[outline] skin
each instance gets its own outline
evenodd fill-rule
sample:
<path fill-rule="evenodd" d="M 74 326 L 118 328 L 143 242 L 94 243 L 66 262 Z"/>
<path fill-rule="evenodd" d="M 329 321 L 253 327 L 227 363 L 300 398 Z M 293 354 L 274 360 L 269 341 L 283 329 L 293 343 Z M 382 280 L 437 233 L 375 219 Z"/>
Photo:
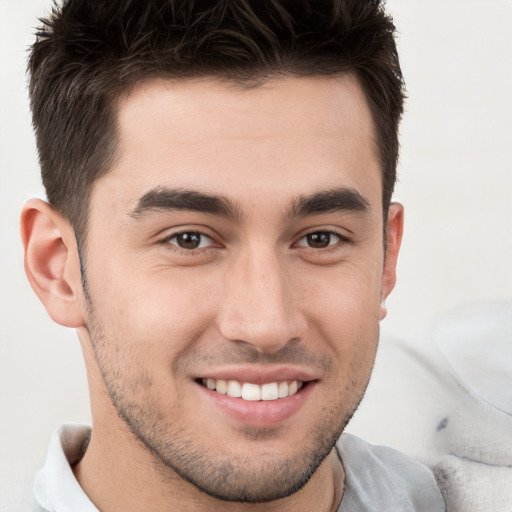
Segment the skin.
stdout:
<path fill-rule="evenodd" d="M 87 453 L 74 470 L 83 489 L 102 512 L 146 510 L 156 511 L 257 510 L 329 511 L 338 505 L 344 471 L 332 447 L 365 393 L 376 353 L 380 321 L 385 315 L 384 300 L 393 288 L 403 220 L 402 206 L 390 206 L 384 253 L 381 179 L 370 112 L 357 81 L 349 76 L 338 78 L 281 78 L 249 91 L 213 80 L 148 81 L 119 101 L 119 155 L 113 168 L 93 185 L 86 249 L 84 254 L 85 294 L 74 232 L 61 216 L 43 201 L 29 201 L 21 217 L 28 278 L 54 320 L 78 330 L 88 372 L 94 432 Z M 242 419 L 220 406 L 215 392 L 206 390 L 197 380 L 221 375 L 247 376 L 247 380 L 276 381 L 275 375 L 300 376 L 309 383 L 294 398 L 292 414 L 281 417 L 279 400 L 272 405 L 272 415 L 258 404 Z M 198 211 L 176 207 L 176 189 L 223 199 L 221 211 Z M 341 197 L 343 208 L 325 207 L 333 190 Z M 199 247 L 183 246 L 182 233 L 195 234 Z M 319 208 L 297 208 L 315 193 Z M 315 244 L 315 232 L 327 246 Z M 356 197 L 359 207 L 349 202 Z"/>

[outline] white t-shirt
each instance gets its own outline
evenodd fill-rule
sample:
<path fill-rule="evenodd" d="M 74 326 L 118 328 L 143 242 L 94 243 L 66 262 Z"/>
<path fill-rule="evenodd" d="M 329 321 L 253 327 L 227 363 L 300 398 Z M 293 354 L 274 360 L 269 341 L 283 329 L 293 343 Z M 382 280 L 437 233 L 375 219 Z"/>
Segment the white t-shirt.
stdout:
<path fill-rule="evenodd" d="M 445 508 L 443 499 L 432 475 L 428 469 L 420 463 L 391 448 L 379 446 L 373 446 L 350 434 L 343 434 L 337 445 L 345 470 L 345 487 L 343 499 L 338 512 L 444 512 Z M 75 478 L 70 464 L 77 463 L 83 453 L 83 447 L 90 434 L 90 427 L 86 425 L 68 424 L 60 427 L 51 438 L 45 465 L 38 473 L 34 485 L 34 503 L 33 512 L 99 512 L 86 495 Z"/>

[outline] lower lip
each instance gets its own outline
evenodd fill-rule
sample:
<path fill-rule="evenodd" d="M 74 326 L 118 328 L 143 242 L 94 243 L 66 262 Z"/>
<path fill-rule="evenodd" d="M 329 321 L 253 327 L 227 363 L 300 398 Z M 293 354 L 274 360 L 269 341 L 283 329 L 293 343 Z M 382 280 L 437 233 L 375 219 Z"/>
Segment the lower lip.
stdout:
<path fill-rule="evenodd" d="M 249 426 L 262 427 L 271 426 L 275 426 L 283 422 L 298 412 L 303 406 L 313 390 L 315 386 L 315 381 L 306 383 L 296 394 L 286 398 L 271 400 L 249 401 L 224 395 L 197 384 L 203 394 L 210 403 L 234 419 Z"/>

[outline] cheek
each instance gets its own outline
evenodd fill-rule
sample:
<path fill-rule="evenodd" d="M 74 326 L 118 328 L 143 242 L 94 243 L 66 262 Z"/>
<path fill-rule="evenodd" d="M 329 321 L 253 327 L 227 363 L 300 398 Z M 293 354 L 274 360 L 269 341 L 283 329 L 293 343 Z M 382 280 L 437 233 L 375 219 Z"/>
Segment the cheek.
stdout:
<path fill-rule="evenodd" d="M 357 264 L 348 264 L 337 268 L 323 269 L 316 269 L 308 273 L 304 273 L 300 283 L 301 290 L 297 295 L 300 299 L 301 307 L 310 316 L 312 320 L 316 318 L 325 325 L 344 326 L 344 330 L 353 328 L 357 331 L 364 330 L 366 325 L 378 322 L 379 318 L 381 290 L 381 269 L 374 266 L 366 266 L 359 263 Z"/>
<path fill-rule="evenodd" d="M 380 273 L 375 270 L 371 271 L 362 267 L 343 268 L 326 279 L 323 286 L 307 286 L 302 307 L 307 316 L 311 335 L 320 340 L 325 348 L 330 350 L 342 373 L 348 376 L 367 375 L 371 369 L 377 348 L 379 333 L 380 303 Z"/>
<path fill-rule="evenodd" d="M 112 342 L 138 354 L 139 360 L 153 359 L 153 365 L 166 367 L 200 337 L 211 323 L 214 314 L 210 292 L 213 287 L 206 282 L 188 279 L 176 273 L 162 271 L 153 273 L 138 271 L 132 268 L 128 272 L 118 267 L 108 272 L 102 272 L 91 284 L 91 292 L 95 312 L 104 328 L 109 330 L 105 334 Z"/>

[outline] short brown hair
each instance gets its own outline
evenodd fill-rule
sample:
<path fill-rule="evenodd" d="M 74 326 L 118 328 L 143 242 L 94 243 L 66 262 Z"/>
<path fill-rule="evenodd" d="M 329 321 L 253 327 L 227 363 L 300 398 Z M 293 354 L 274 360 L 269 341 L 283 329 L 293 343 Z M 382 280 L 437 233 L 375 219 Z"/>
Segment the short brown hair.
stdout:
<path fill-rule="evenodd" d="M 116 103 L 118 98 L 142 80 L 154 77 L 177 78 L 213 76 L 237 82 L 243 86 L 254 87 L 268 79 L 284 76 L 333 76 L 353 72 L 364 90 L 373 118 L 383 179 L 383 209 L 386 216 L 395 182 L 398 153 L 398 127 L 403 109 L 404 87 L 394 38 L 395 28 L 380 0 L 67 0 L 60 9 L 56 4 L 37 32 L 37 38 L 31 50 L 29 65 L 31 105 L 43 180 L 49 202 L 73 225 L 77 234 L 85 237 L 89 196 L 93 182 L 108 171 L 116 156 Z"/>

